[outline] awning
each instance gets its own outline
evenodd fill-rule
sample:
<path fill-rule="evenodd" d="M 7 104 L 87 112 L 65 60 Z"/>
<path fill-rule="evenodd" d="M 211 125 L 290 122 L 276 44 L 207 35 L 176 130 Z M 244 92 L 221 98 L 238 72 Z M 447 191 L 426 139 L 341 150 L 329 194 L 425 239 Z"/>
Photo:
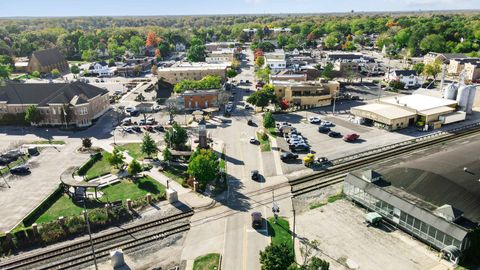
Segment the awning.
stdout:
<path fill-rule="evenodd" d="M 372 224 L 377 222 L 381 220 L 382 218 L 382 216 L 375 212 L 370 212 L 365 215 L 365 219 L 367 222 Z"/>

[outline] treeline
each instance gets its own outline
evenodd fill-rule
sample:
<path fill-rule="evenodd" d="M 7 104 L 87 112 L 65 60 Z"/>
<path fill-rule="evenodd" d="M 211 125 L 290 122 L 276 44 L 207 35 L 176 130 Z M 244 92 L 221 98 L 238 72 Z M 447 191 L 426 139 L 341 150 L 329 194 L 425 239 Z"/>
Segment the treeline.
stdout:
<path fill-rule="evenodd" d="M 474 55 L 478 54 L 480 45 L 480 15 L 438 15 L 400 16 L 393 17 L 378 15 L 364 16 L 358 15 L 342 16 L 205 16 L 120 18 L 116 17 L 48 18 L 0 20 L 0 55 L 15 57 L 29 56 L 35 50 L 58 46 L 70 60 L 91 59 L 106 56 L 101 53 L 107 50 L 109 59 L 122 54 L 127 50 L 142 55 L 148 33 L 153 32 L 156 36 L 157 55 L 164 56 L 173 51 L 177 42 L 188 45 L 194 36 L 204 42 L 236 40 L 242 42 L 251 41 L 256 42 L 273 39 L 282 47 L 288 50 L 316 46 L 320 40 L 325 49 L 355 50 L 364 46 L 376 45 L 381 49 L 384 45 L 390 54 L 410 56 L 420 55 L 430 51 L 470 53 Z M 276 27 L 289 27 L 292 33 L 274 34 L 268 30 Z M 244 27 L 258 29 L 253 36 L 243 32 Z M 379 35 L 376 44 L 372 44 L 372 35 Z"/>

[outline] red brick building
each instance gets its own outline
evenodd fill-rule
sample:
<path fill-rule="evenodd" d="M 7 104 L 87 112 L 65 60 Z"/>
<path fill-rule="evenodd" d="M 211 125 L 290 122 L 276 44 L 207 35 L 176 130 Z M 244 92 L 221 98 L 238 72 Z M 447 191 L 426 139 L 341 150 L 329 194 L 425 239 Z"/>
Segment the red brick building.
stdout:
<path fill-rule="evenodd" d="M 204 109 L 213 107 L 217 107 L 219 106 L 218 102 L 219 90 L 194 90 L 190 91 L 186 91 L 182 94 L 182 98 L 184 102 L 184 108 L 187 110 L 191 110 Z"/>

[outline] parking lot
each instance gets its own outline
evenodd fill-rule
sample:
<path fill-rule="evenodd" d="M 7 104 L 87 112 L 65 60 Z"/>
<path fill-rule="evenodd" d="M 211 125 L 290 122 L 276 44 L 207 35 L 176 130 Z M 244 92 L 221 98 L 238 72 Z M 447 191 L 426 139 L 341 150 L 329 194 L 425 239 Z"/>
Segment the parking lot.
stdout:
<path fill-rule="evenodd" d="M 310 211 L 297 216 L 296 230 L 299 239 L 318 240 L 320 251 L 319 256 L 331 263 L 332 269 L 367 269 L 371 270 L 380 269 L 384 270 L 389 269 L 396 270 L 411 269 L 450 269 L 442 264 L 436 252 L 430 250 L 427 246 L 401 231 L 387 224 L 376 227 L 368 227 L 364 222 L 365 210 L 354 205 L 346 200 L 340 200 Z"/>

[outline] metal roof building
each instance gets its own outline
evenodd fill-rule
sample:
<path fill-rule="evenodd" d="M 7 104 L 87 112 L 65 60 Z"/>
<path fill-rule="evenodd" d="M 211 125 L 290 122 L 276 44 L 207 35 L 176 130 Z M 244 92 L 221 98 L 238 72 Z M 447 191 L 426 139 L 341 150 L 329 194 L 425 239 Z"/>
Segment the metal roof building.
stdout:
<path fill-rule="evenodd" d="M 449 254 L 449 259 L 457 263 L 459 254 L 470 247 L 470 233 L 475 229 L 479 229 L 480 215 L 480 185 L 478 175 L 480 175 L 480 141 L 475 141 L 449 150 L 443 151 L 389 168 L 381 169 L 376 172 L 371 170 L 353 172 L 347 175 L 344 184 L 344 191 L 347 197 L 378 213 L 399 227 L 432 246 Z"/>

